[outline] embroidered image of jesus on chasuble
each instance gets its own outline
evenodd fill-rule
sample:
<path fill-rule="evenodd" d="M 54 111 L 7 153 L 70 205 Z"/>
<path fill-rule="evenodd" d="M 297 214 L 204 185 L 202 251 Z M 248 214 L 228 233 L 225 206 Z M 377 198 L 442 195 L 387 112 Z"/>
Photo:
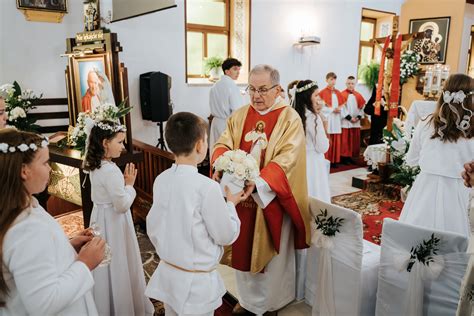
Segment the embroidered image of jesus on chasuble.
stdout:
<path fill-rule="evenodd" d="M 261 209 L 251 196 L 236 207 L 241 223 L 240 235 L 233 245 L 227 247 L 221 262 L 238 270 L 255 273 L 263 272 L 264 268 L 279 251 L 282 224 L 284 214 L 288 215 L 292 222 L 295 249 L 307 249 L 311 238 L 306 175 L 305 137 L 301 121 L 296 111 L 281 102 L 273 106 L 269 113 L 262 115 L 249 105 L 243 107 L 236 111 L 227 121 L 227 127 L 215 145 L 211 161 L 212 165 L 216 159 L 225 152 L 229 150 L 241 149 L 248 153 L 257 148 L 261 149 L 260 160 L 261 178 L 266 181 L 276 196 L 265 209 Z M 250 137 L 263 132 L 266 137 Z"/>

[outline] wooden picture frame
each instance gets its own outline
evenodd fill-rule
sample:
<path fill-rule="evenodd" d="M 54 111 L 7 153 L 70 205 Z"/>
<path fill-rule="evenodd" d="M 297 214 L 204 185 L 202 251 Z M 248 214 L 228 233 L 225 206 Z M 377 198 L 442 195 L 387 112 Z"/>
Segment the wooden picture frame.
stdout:
<path fill-rule="evenodd" d="M 91 80 L 99 80 L 100 74 L 105 74 L 113 88 L 114 78 L 112 72 L 112 66 L 107 53 L 100 54 L 86 55 L 82 57 L 75 57 L 71 58 L 72 67 L 71 80 L 72 93 L 74 100 L 76 111 L 77 113 L 91 110 L 91 108 L 84 108 L 83 99 L 92 87 L 89 86 L 91 81 L 88 77 L 96 77 Z M 104 100 L 104 102 L 114 103 L 114 99 L 112 95 L 110 100 Z M 101 83 L 96 81 L 95 84 L 99 85 Z"/>
<path fill-rule="evenodd" d="M 420 54 L 421 58 L 420 64 L 434 64 L 438 63 L 445 64 L 449 37 L 450 17 L 446 15 L 446 17 L 425 18 L 419 19 L 411 19 L 409 23 L 409 33 L 418 32 L 425 32 L 424 36 L 420 39 L 415 39 L 410 45 L 410 49 Z"/>
<path fill-rule="evenodd" d="M 23 10 L 30 10 L 50 12 L 61 13 L 68 13 L 67 6 L 67 0 L 17 0 L 17 8 Z"/>

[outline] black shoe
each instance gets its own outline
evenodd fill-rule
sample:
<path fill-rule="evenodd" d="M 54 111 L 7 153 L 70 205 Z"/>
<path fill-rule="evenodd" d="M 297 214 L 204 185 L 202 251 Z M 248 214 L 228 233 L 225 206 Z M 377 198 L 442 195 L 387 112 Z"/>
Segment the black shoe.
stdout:
<path fill-rule="evenodd" d="M 333 168 L 337 168 L 340 166 L 336 163 L 331 163 L 330 167 Z"/>
<path fill-rule="evenodd" d="M 351 164 L 350 160 L 352 160 L 348 157 L 341 157 L 341 163 L 345 165 L 349 165 Z"/>

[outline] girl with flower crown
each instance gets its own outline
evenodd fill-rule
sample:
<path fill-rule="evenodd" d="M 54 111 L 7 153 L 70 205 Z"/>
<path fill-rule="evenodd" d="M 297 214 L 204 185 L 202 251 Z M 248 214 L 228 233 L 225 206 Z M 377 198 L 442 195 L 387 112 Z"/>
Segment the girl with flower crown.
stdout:
<path fill-rule="evenodd" d="M 131 215 L 130 208 L 135 198 L 136 193 L 133 187 L 137 173 L 134 164 L 126 164 L 124 175 L 111 159 L 119 157 L 124 149 L 125 127 L 117 123 L 109 121 L 101 121 L 93 126 L 90 132 L 84 162 L 84 170 L 90 173 L 91 191 L 91 197 L 94 204 L 91 216 L 91 223 L 95 223 L 111 249 L 112 257 L 109 265 L 94 270 L 95 285 L 93 291 L 98 310 L 100 315 L 123 315 L 132 316 L 153 315 L 154 308 L 149 299 L 145 297 L 145 282 L 143 268 L 137 240 Z"/>
<path fill-rule="evenodd" d="M 303 124 L 306 138 L 306 169 L 307 175 L 308 195 L 319 199 L 330 204 L 331 198 L 329 184 L 329 173 L 330 161 L 325 158 L 325 154 L 329 148 L 329 140 L 326 132 L 327 126 L 327 122 L 321 112 L 323 106 L 323 102 L 319 97 L 319 90 L 316 82 L 309 80 L 295 81 L 288 86 L 288 93 L 291 98 L 291 103 L 300 116 Z M 315 256 L 314 250 L 310 248 L 311 249 L 297 250 L 296 254 L 297 278 L 296 299 L 303 299 L 306 293 L 314 298 L 314 289 L 311 281 L 307 282 L 315 277 L 316 273 L 311 273 L 311 267 L 306 273 L 306 261 L 308 260 L 309 265 L 313 265 Z"/>
<path fill-rule="evenodd" d="M 421 170 L 415 181 L 406 201 L 399 220 L 406 223 L 462 234 L 466 236 L 470 236 L 468 213 L 469 189 L 464 186 L 462 177 L 463 165 L 474 157 L 474 133 L 473 124 L 474 102 L 473 104 L 474 79 L 464 74 L 456 74 L 450 76 L 446 82 L 435 112 L 420 122 L 416 128 L 407 154 L 406 161 L 409 166 L 419 166 Z"/>
<path fill-rule="evenodd" d="M 94 282 L 91 272 L 103 259 L 105 242 L 99 238 L 93 238 L 87 229 L 69 240 L 60 226 L 38 203 L 33 194 L 42 192 L 47 186 L 50 172 L 48 144 L 47 140 L 35 134 L 8 128 L 0 130 L 0 208 L 1 212 L 0 217 L 0 305 L 1 315 L 98 315 L 92 293 Z"/>

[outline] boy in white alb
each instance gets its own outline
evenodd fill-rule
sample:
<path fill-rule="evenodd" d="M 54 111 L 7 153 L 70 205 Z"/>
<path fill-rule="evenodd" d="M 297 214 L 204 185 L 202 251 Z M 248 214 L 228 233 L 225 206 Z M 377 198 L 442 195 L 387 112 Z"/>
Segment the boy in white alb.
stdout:
<path fill-rule="evenodd" d="M 355 90 L 356 80 L 354 76 L 350 76 L 347 78 L 346 85 L 347 89 L 341 92 L 346 101 L 346 103 L 341 112 L 342 121 L 341 125 L 342 129 L 341 160 L 341 161 L 348 164 L 354 162 L 351 158 L 358 158 L 360 154 L 360 128 L 361 126 L 360 121 L 364 115 L 363 109 L 366 102 L 362 95 Z"/>
<path fill-rule="evenodd" d="M 345 100 L 340 91 L 335 88 L 337 76 L 334 72 L 329 72 L 326 76 L 327 87 L 321 90 L 319 94 L 320 98 L 324 101 L 325 105 L 322 110 L 322 113 L 326 118 L 328 122 L 328 127 L 327 132 L 330 143 L 329 148 L 325 155 L 326 159 L 330 161 L 332 167 L 337 167 L 337 165 L 340 161 L 341 153 L 341 112 L 345 102 Z"/>
<path fill-rule="evenodd" d="M 234 205 L 246 199 L 251 192 L 247 194 L 242 191 L 233 196 L 226 187 L 227 203 L 223 197 L 219 184 L 213 180 L 198 173 L 197 166 L 205 157 L 208 149 L 207 140 L 207 124 L 193 113 L 181 112 L 171 116 L 167 123 L 165 135 L 168 146 L 174 154 L 176 159 L 175 164 L 156 178 L 153 189 L 154 203 L 147 217 L 147 233 L 161 260 L 159 265 L 149 281 L 145 294 L 150 297 L 164 302 L 166 315 L 213 315 L 215 309 L 222 305 L 222 297 L 226 291 L 222 280 L 216 268 L 223 254 L 223 245 L 229 245 L 235 241 L 240 231 L 240 221 Z"/>

